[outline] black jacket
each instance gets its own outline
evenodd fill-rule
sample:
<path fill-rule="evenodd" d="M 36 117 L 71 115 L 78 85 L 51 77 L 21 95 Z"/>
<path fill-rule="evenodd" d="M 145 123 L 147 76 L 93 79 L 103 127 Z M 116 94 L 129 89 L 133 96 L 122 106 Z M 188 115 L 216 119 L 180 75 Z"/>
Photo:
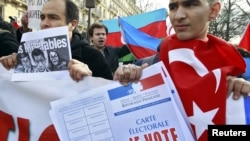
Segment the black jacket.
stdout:
<path fill-rule="evenodd" d="M 19 27 L 16 31 L 16 37 L 18 42 L 19 42 L 20 44 L 21 40 L 23 34 L 22 29 L 23 31 L 23 27 Z M 25 32 L 32 32 L 32 29 L 30 28 L 27 29 L 29 30 Z"/>
<path fill-rule="evenodd" d="M 14 36 L 9 32 L 3 30 L 1 31 L 0 32 L 0 57 L 12 54 L 13 52 L 17 52 L 18 50 L 18 48 L 19 44 Z"/>
<path fill-rule="evenodd" d="M 112 73 L 107 62 L 101 53 L 97 50 L 90 46 L 88 42 L 78 33 L 73 33 L 71 44 L 71 46 L 72 58 L 80 61 L 88 65 L 89 69 L 92 71 L 92 75 L 95 77 L 100 77 L 111 80 L 113 79 Z"/>
<path fill-rule="evenodd" d="M 121 47 L 117 47 L 107 46 L 104 48 L 104 55 L 111 69 L 111 70 L 113 74 L 118 67 L 119 65 L 119 58 L 120 58 L 130 53 L 130 52 L 129 48 L 125 45 Z"/>

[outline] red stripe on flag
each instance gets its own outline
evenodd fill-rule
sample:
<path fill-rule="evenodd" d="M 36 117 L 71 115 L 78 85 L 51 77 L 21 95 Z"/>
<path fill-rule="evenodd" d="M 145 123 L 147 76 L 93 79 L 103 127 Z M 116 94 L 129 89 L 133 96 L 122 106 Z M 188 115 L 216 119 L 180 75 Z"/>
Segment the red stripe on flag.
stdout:
<path fill-rule="evenodd" d="M 140 81 L 141 85 L 142 83 L 143 89 L 141 90 L 146 90 L 151 88 L 157 86 L 164 84 L 164 82 L 160 73 L 154 75 L 141 80 Z"/>
<path fill-rule="evenodd" d="M 143 27 L 139 28 L 139 30 L 151 36 L 158 38 L 162 38 L 166 36 L 166 21 L 158 21 L 160 22 L 155 22 L 147 25 Z"/>
<path fill-rule="evenodd" d="M 107 37 L 106 44 L 107 46 L 111 46 L 118 47 L 123 45 L 121 41 L 121 32 L 112 32 L 114 33 L 109 33 Z"/>
<path fill-rule="evenodd" d="M 135 46 L 135 45 L 128 44 L 129 48 L 130 48 L 131 52 L 133 52 L 135 57 L 138 58 L 142 58 L 154 55 L 155 53 L 156 55 L 156 51 L 143 47 L 139 46 Z"/>

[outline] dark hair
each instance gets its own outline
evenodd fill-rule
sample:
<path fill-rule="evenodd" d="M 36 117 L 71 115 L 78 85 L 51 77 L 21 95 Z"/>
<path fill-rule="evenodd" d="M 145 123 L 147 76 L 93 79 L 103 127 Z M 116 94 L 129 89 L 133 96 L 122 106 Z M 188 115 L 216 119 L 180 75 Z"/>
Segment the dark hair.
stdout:
<path fill-rule="evenodd" d="M 104 28 L 107 35 L 108 33 L 108 29 L 104 24 L 97 22 L 98 23 L 94 23 L 89 27 L 88 34 L 90 37 L 93 37 L 93 33 L 95 28 Z"/>
<path fill-rule="evenodd" d="M 0 21 L 0 27 L 1 29 L 9 31 L 15 38 L 16 36 L 16 30 L 11 23 L 4 21 Z"/>
<path fill-rule="evenodd" d="M 18 64 L 21 64 L 21 62 L 22 64 L 21 59 L 26 57 L 30 60 L 28 53 L 22 52 L 24 53 L 18 53 L 17 56 L 17 60 Z"/>
<path fill-rule="evenodd" d="M 22 58 L 28 57 L 29 59 L 29 57 L 28 53 L 24 53 L 26 52 L 22 53 L 18 53 L 17 55 L 17 58 L 21 59 Z"/>
<path fill-rule="evenodd" d="M 67 24 L 71 22 L 72 20 L 76 20 L 79 21 L 79 10 L 76 4 L 71 0 L 65 0 L 65 4 L 66 8 L 65 6 L 66 12 L 65 10 L 66 15 L 64 16 L 66 16 L 66 20 Z"/>
<path fill-rule="evenodd" d="M 54 50 L 49 50 L 48 52 L 49 64 L 50 62 L 53 66 L 52 60 L 51 62 L 50 54 L 51 52 L 55 52 L 57 55 L 60 63 L 61 59 L 61 58 L 58 52 Z"/>
<path fill-rule="evenodd" d="M 42 50 L 38 48 L 35 48 L 32 52 L 31 54 L 33 59 L 33 61 L 34 59 L 35 61 L 34 56 L 37 56 L 42 55 L 43 57 L 44 58 L 45 58 L 44 54 Z"/>

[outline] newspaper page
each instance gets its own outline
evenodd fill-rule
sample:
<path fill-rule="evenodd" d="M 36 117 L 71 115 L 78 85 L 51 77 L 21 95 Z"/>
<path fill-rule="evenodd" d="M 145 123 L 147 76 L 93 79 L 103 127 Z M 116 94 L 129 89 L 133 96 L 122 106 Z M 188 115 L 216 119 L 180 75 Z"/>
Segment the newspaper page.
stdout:
<path fill-rule="evenodd" d="M 187 140 L 192 141 L 194 140 L 192 134 L 173 97 L 171 89 L 168 85 L 166 79 L 166 74 L 163 63 L 160 62 L 143 70 L 143 75 L 141 79 L 138 83 L 131 83 L 127 86 L 123 86 L 118 82 L 99 87 L 95 89 L 51 102 L 51 108 L 50 113 L 51 119 L 59 136 L 60 140 L 65 141 L 71 140 L 86 141 L 97 141 L 101 140 L 110 141 L 143 141 L 150 140 L 154 141 L 159 140 L 166 140 L 173 141 L 178 140 L 183 141 Z"/>
<path fill-rule="evenodd" d="M 72 58 L 71 53 L 70 42 L 68 33 L 68 29 L 67 25 L 62 27 L 59 27 L 41 30 L 33 32 L 28 32 L 23 34 L 20 45 L 18 50 L 17 59 L 17 64 L 14 69 L 14 72 L 12 76 L 12 81 L 22 81 L 45 80 L 53 80 L 70 79 L 69 73 L 67 68 L 69 60 Z"/>

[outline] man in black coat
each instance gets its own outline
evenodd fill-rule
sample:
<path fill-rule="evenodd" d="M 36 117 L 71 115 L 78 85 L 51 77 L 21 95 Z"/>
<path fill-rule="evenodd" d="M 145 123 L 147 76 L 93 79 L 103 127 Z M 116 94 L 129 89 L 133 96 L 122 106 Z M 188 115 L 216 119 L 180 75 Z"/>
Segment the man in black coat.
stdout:
<path fill-rule="evenodd" d="M 86 39 L 83 39 L 81 35 L 79 33 L 75 32 L 74 31 L 71 42 L 71 46 L 72 58 L 73 58 L 82 62 L 88 65 L 89 69 L 93 72 L 92 76 L 101 77 L 111 80 L 113 79 L 113 77 L 111 71 L 107 62 L 99 51 L 95 50 L 94 48 L 90 46 Z"/>
<path fill-rule="evenodd" d="M 107 61 L 111 69 L 112 73 L 114 73 L 118 67 L 119 65 L 119 58 L 120 58 L 130 53 L 130 52 L 129 48 L 125 45 L 121 46 L 122 47 L 105 46 L 106 42 L 107 35 L 108 33 L 108 29 L 104 24 L 100 23 L 93 23 L 90 27 L 88 31 L 88 35 L 90 36 L 90 40 L 93 44 L 93 47 L 100 51 L 103 55 Z"/>

